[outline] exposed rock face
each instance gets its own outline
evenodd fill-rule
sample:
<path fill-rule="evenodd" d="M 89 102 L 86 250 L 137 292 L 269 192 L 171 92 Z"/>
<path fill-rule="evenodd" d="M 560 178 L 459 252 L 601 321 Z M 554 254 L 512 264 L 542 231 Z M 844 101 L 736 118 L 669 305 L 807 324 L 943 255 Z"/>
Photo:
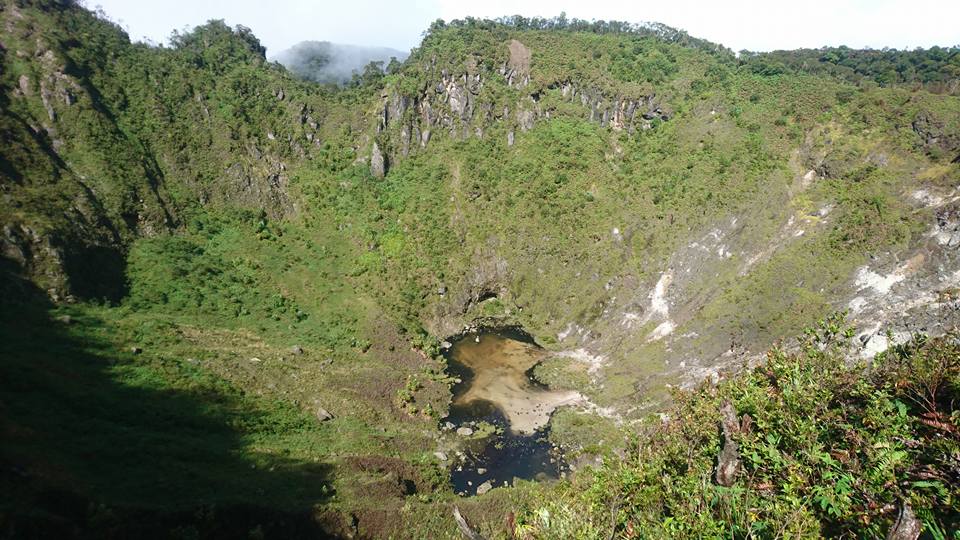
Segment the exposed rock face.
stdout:
<path fill-rule="evenodd" d="M 952 155 L 956 154 L 955 162 L 960 159 L 960 134 L 956 133 L 949 133 L 944 127 L 944 123 L 927 113 L 921 113 L 913 120 L 912 125 L 913 130 L 921 140 L 922 144 L 927 150 L 936 149 L 948 153 Z"/>
<path fill-rule="evenodd" d="M 374 142 L 371 150 L 370 165 L 371 174 L 375 177 L 380 178 L 384 178 L 387 168 L 387 159 L 381 151 L 377 143 Z"/>
<path fill-rule="evenodd" d="M 531 83 L 531 62 L 534 51 L 516 39 L 507 43 L 508 60 L 493 72 L 480 58 L 468 57 L 458 72 L 431 64 L 424 66 L 427 75 L 433 77 L 422 92 L 412 95 L 402 94 L 398 88 L 387 88 L 381 97 L 382 102 L 375 120 L 375 131 L 389 133 L 392 138 L 389 152 L 381 151 L 386 166 L 391 158 L 400 159 L 421 148 L 426 148 L 433 132 L 440 130 L 455 138 L 483 137 L 490 127 L 500 124 L 507 128 L 507 145 L 512 146 L 515 141 L 515 130 L 530 131 L 540 119 L 551 117 L 551 110 L 541 105 L 544 89 L 534 89 Z M 545 91 L 556 93 L 560 99 L 583 106 L 585 118 L 602 126 L 631 132 L 638 129 L 649 129 L 655 121 L 669 120 L 671 113 L 652 95 L 610 95 L 594 87 L 563 79 L 548 85 Z M 516 100 L 504 106 L 497 93 L 486 90 L 492 80 L 499 85 L 504 84 L 516 94 Z M 378 152 L 371 153 L 371 170 L 377 177 L 380 170 Z"/>
<path fill-rule="evenodd" d="M 80 66 L 70 49 L 86 44 L 67 43 L 33 20 L 30 8 L 5 21 L 4 47 L 24 61 L 26 72 L 0 94 L 8 144 L 22 151 L 6 153 L 0 183 L 11 186 L 0 203 L 0 248 L 22 273 L 58 302 L 72 297 L 117 300 L 125 293 L 124 267 L 128 245 L 137 238 L 162 234 L 179 228 L 181 207 L 192 204 L 235 206 L 262 209 L 273 219 L 292 214 L 295 208 L 288 194 L 288 161 L 305 158 L 312 146 L 321 147 L 313 108 L 293 100 L 285 88 L 265 89 L 281 104 L 269 114 L 282 113 L 284 126 L 295 126 L 282 132 L 276 125 L 264 125 L 262 131 L 240 134 L 209 111 L 206 88 L 196 86 L 193 96 L 176 106 L 196 117 L 190 126 L 182 126 L 173 111 L 157 110 L 155 118 L 130 122 L 126 115 L 140 114 L 112 101 L 117 94 L 115 75 L 125 67 L 106 58 L 86 58 Z M 169 102 L 164 85 L 148 85 L 128 89 L 128 102 Z M 187 144 L 169 134 L 185 132 L 206 144 Z M 119 29 L 105 28 L 104 32 L 117 31 L 118 48 L 126 38 Z M 18 207 L 41 208 L 33 214 L 14 211 Z M 167 190 L 167 178 L 175 178 L 177 189 Z M 44 185 L 56 183 L 55 191 Z"/>
<path fill-rule="evenodd" d="M 530 66 L 532 55 L 532 51 L 519 41 L 513 38 L 509 44 L 509 61 L 503 70 L 503 74 L 507 80 L 509 86 L 514 86 L 523 87 L 529 84 L 530 78 Z"/>

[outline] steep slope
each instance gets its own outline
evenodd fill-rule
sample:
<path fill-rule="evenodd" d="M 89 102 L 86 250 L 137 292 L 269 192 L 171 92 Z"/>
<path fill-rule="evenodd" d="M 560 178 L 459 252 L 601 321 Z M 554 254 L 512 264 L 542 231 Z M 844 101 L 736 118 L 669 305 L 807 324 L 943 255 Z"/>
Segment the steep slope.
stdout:
<path fill-rule="evenodd" d="M 955 96 L 899 89 L 854 88 L 838 81 L 803 75 L 758 75 L 749 63 L 737 69 L 731 57 L 712 47 L 675 47 L 656 36 L 572 33 L 469 24 L 434 29 L 400 75 L 387 78 L 371 150 L 372 174 L 392 163 L 380 208 L 388 213 L 380 234 L 378 277 L 386 281 L 405 275 L 416 300 L 412 316 L 438 337 L 453 333 L 476 317 L 477 303 L 495 297 L 497 304 L 483 313 L 522 324 L 559 353 L 559 369 L 575 371 L 578 360 L 591 370 L 596 400 L 624 411 L 661 399 L 665 381 L 689 384 L 717 374 L 718 369 L 749 361 L 782 337 L 834 310 L 850 309 L 857 318 L 867 353 L 879 351 L 889 328 L 901 342 L 913 331 L 940 333 L 958 323 L 952 305 L 933 301 L 939 291 L 957 286 L 955 250 L 956 164 L 957 101 Z M 889 311 L 898 295 L 928 299 L 910 304 L 919 310 L 894 322 Z M 884 274 L 890 283 L 878 288 L 867 276 Z"/>
<path fill-rule="evenodd" d="M 535 372 L 542 382 L 584 393 L 586 405 L 556 412 L 550 437 L 578 464 L 613 454 L 670 399 L 670 388 L 714 381 L 757 362 L 772 345 L 837 310 L 849 310 L 858 338 L 830 360 L 867 358 L 916 332 L 945 335 L 960 322 L 956 291 L 960 284 L 960 106 L 948 56 L 922 71 L 943 73 L 924 88 L 851 84 L 836 72 L 775 55 L 741 56 L 664 26 L 519 19 L 435 23 L 405 63 L 337 90 L 303 82 L 265 59 L 265 51 L 248 30 L 214 21 L 173 39 L 170 49 L 133 44 L 119 28 L 68 1 L 5 1 L 0 9 L 2 176 L 3 322 L 2 406 L 4 491 L 30 494 L 3 504 L 12 527 L 63 534 L 73 523 L 88 533 L 188 530 L 200 534 L 305 535 L 321 530 L 344 535 L 453 537 L 447 457 L 463 449 L 465 441 L 441 428 L 454 382 L 438 352 L 444 339 L 474 325 L 520 325 L 551 353 Z M 497 517 L 544 495 L 545 486 L 522 482 L 461 504 L 466 511 Z M 130 439 L 150 441 L 127 451 Z"/>
<path fill-rule="evenodd" d="M 324 89 L 301 84 L 265 60 L 265 50 L 248 31 L 235 31 L 216 21 L 189 34 L 175 37 L 173 49 L 157 49 L 131 44 L 124 32 L 69 2 L 6 3 L 3 8 L 4 100 L 5 178 L 19 188 L 7 190 L 4 202 L 4 252 L 19 261 L 53 296 L 118 299 L 122 296 L 123 262 L 127 248 L 134 239 L 178 230 L 198 209 L 232 207 L 263 211 L 273 219 L 297 212 L 288 185 L 288 168 L 320 149 L 328 114 L 338 118 L 336 101 L 324 98 Z"/>

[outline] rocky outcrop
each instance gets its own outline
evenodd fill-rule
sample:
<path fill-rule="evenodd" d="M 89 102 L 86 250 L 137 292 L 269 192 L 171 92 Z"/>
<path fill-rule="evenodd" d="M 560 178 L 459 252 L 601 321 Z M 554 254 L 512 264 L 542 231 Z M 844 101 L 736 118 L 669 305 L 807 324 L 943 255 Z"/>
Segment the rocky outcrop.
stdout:
<path fill-rule="evenodd" d="M 723 437 L 723 446 L 718 458 L 715 474 L 715 481 L 722 486 L 729 487 L 734 484 L 741 468 L 739 453 L 739 446 L 734 437 L 744 431 L 749 423 L 749 417 L 745 416 L 742 425 L 732 404 L 728 400 L 721 409 L 721 425 Z"/>
<path fill-rule="evenodd" d="M 371 174 L 377 178 L 382 178 L 385 176 L 387 169 L 387 159 L 382 152 L 376 142 L 374 142 L 371 151 L 370 166 Z"/>
<path fill-rule="evenodd" d="M 431 77 L 418 93 L 406 94 L 397 87 L 388 87 L 381 96 L 381 102 L 374 122 L 376 134 L 385 133 L 390 139 L 390 152 L 384 152 L 383 145 L 372 147 L 369 158 L 372 173 L 378 177 L 381 161 L 397 160 L 426 147 L 434 134 L 440 132 L 458 139 L 483 136 L 496 126 L 505 129 L 507 145 L 512 147 L 517 132 L 530 131 L 540 121 L 551 117 L 553 106 L 544 105 L 545 93 L 551 93 L 555 99 L 578 105 L 583 108 L 583 118 L 609 128 L 631 132 L 650 128 L 655 122 L 669 120 L 672 113 L 654 94 L 629 95 L 613 94 L 591 85 L 570 80 L 557 81 L 540 88 L 532 82 L 532 57 L 536 52 L 517 40 L 511 40 L 506 45 L 509 58 L 494 71 L 480 58 L 468 57 L 461 66 L 438 67 L 434 61 L 423 66 L 425 72 Z"/>
<path fill-rule="evenodd" d="M 198 83 L 189 99 L 163 94 L 181 90 L 177 85 L 148 84 L 117 90 L 124 63 L 77 52 L 89 44 L 64 41 L 61 32 L 49 29 L 48 15 L 26 6 L 6 21 L 1 61 L 5 69 L 15 57 L 21 64 L 15 83 L 0 88 L 1 128 L 7 139 L 0 165 L 2 249 L 6 257 L 19 267 L 19 271 L 59 301 L 73 297 L 116 298 L 123 294 L 125 257 L 128 245 L 138 238 L 178 230 L 184 206 L 211 205 L 261 209 L 271 220 L 291 215 L 296 209 L 289 192 L 288 166 L 323 146 L 317 105 L 309 105 L 280 85 L 264 90 L 270 97 L 260 123 L 239 129 L 209 104 L 210 88 Z M 122 48 L 125 37 L 119 29 L 79 9 L 63 16 L 89 19 L 84 24 L 102 25 L 97 31 L 118 33 L 116 47 Z M 146 117 L 131 104 L 153 103 Z M 157 50 L 156 63 L 162 65 L 166 52 Z M 170 178 L 177 189 L 166 188 Z M 176 111 L 163 108 L 174 102 Z M 177 124 L 190 116 L 189 125 Z"/>
<path fill-rule="evenodd" d="M 948 129 L 943 121 L 926 112 L 922 112 L 915 117 L 911 125 L 914 132 L 919 138 L 922 146 L 927 152 L 943 152 L 952 158 L 953 163 L 960 163 L 960 132 Z"/>
<path fill-rule="evenodd" d="M 500 72 L 506 79 L 508 86 L 526 87 L 530 82 L 530 71 L 532 51 L 522 43 L 516 39 L 512 39 L 509 43 L 509 61 L 501 67 Z"/>

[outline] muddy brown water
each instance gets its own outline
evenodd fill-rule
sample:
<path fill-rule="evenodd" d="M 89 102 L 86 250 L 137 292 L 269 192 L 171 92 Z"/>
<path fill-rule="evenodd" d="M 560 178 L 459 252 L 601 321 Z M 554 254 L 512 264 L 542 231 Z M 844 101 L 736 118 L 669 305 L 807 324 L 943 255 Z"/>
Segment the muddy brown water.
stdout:
<path fill-rule="evenodd" d="M 545 357 L 545 351 L 536 345 L 530 336 L 518 329 L 509 328 L 469 333 L 459 337 L 445 353 L 451 373 L 463 381 L 454 386 L 450 415 L 443 421 L 452 423 L 454 428 L 469 427 L 475 430 L 480 422 L 486 422 L 499 428 L 497 433 L 487 439 L 468 443 L 464 458 L 456 461 L 451 471 L 451 481 L 456 492 L 462 495 L 473 495 L 481 484 L 489 481 L 494 488 L 513 483 L 515 478 L 542 480 L 557 478 L 567 469 L 562 457 L 548 441 L 550 415 L 557 407 L 578 403 L 582 398 L 577 392 L 552 390 L 531 378 L 531 370 Z"/>

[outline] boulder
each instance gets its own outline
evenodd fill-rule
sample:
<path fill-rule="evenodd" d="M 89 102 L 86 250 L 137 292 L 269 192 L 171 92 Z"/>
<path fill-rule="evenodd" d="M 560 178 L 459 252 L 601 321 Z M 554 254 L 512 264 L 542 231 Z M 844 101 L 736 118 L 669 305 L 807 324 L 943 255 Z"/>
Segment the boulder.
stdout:
<path fill-rule="evenodd" d="M 491 490 L 493 487 L 490 481 L 485 481 L 477 487 L 476 491 L 477 495 L 482 495 Z"/>
<path fill-rule="evenodd" d="M 922 524 L 916 516 L 908 503 L 904 502 L 901 507 L 898 517 L 896 521 L 888 532 L 885 540 L 917 540 L 923 528 Z"/>
<path fill-rule="evenodd" d="M 473 435 L 474 431 L 472 428 L 466 427 L 461 427 L 456 430 L 457 435 L 468 437 L 472 435 Z"/>
<path fill-rule="evenodd" d="M 328 411 L 322 407 L 317 406 L 315 413 L 317 419 L 321 422 L 325 422 L 334 418 L 334 416 Z"/>
<path fill-rule="evenodd" d="M 297 355 L 302 355 L 304 351 L 302 347 L 299 345 L 294 345 L 291 349 L 292 354 Z"/>

